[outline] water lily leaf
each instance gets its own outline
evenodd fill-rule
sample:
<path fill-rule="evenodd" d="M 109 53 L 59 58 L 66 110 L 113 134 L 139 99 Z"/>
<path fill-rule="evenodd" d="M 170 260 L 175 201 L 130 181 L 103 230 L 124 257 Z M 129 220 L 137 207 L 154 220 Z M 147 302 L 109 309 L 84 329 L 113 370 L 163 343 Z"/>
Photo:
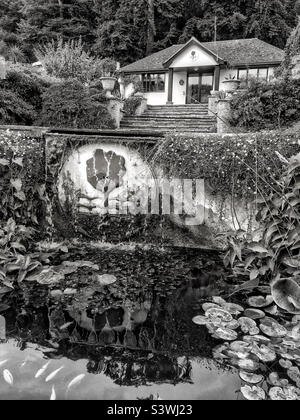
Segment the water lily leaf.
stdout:
<path fill-rule="evenodd" d="M 289 360 L 284 359 L 280 359 L 279 362 L 280 366 L 284 368 L 285 369 L 289 369 L 293 367 L 293 365 L 291 361 Z"/>
<path fill-rule="evenodd" d="M 226 328 L 233 330 L 237 330 L 240 326 L 239 322 L 236 320 L 234 320 L 228 323 L 223 323 Z"/>
<path fill-rule="evenodd" d="M 292 400 L 299 400 L 300 396 L 300 390 L 294 387 L 289 386 L 284 388 L 278 387 L 272 387 L 269 391 L 269 395 L 271 399 L 271 400 L 275 401 Z"/>
<path fill-rule="evenodd" d="M 266 399 L 266 394 L 264 390 L 260 387 L 255 386 L 251 387 L 247 385 L 241 388 L 241 391 L 244 397 L 248 400 L 257 400 L 257 401 Z"/>
<path fill-rule="evenodd" d="M 264 312 L 258 309 L 254 309 L 250 308 L 251 309 L 246 309 L 244 313 L 244 316 L 251 319 L 255 320 L 259 319 L 263 319 L 266 316 Z"/>
<path fill-rule="evenodd" d="M 255 331 L 257 331 L 257 327 L 256 322 L 252 319 L 246 317 L 242 317 L 238 319 L 238 321 L 241 327 L 242 331 L 246 334 L 254 335 L 259 334 Z"/>
<path fill-rule="evenodd" d="M 247 352 L 251 350 L 251 348 L 250 344 L 243 341 L 236 341 L 232 343 L 230 343 L 230 349 L 233 351 L 243 353 Z"/>
<path fill-rule="evenodd" d="M 237 339 L 238 335 L 235 331 L 225 328 L 218 328 L 215 333 L 215 335 L 216 337 L 226 341 L 233 341 Z"/>
<path fill-rule="evenodd" d="M 300 371 L 298 367 L 292 367 L 288 369 L 287 374 L 291 380 L 293 380 L 296 384 L 300 383 Z"/>
<path fill-rule="evenodd" d="M 200 326 L 206 326 L 209 322 L 209 321 L 206 317 L 202 316 L 197 316 L 192 319 L 192 321 L 193 323 Z"/>
<path fill-rule="evenodd" d="M 205 312 L 212 308 L 220 308 L 220 306 L 214 303 L 206 303 L 202 305 L 202 308 L 204 312 Z"/>
<path fill-rule="evenodd" d="M 247 302 L 248 302 L 249 306 L 256 308 L 263 308 L 271 305 L 274 301 L 272 296 L 270 295 L 265 298 L 264 296 L 256 296 L 249 298 Z"/>
<path fill-rule="evenodd" d="M 272 372 L 269 376 L 269 383 L 274 386 L 284 387 L 288 386 L 289 382 L 287 379 L 280 379 L 279 374 L 276 372 Z"/>
<path fill-rule="evenodd" d="M 256 372 L 260 367 L 259 363 L 254 360 L 249 358 L 249 359 L 232 360 L 231 364 L 232 363 L 235 366 L 239 367 L 242 370 L 252 372 Z"/>
<path fill-rule="evenodd" d="M 251 336 L 244 336 L 243 338 L 246 343 L 250 343 L 252 344 L 256 342 L 259 343 L 265 344 L 269 344 L 271 341 L 270 339 L 264 336 L 260 335 L 255 335 Z"/>
<path fill-rule="evenodd" d="M 292 314 L 300 314 L 300 288 L 294 280 L 290 279 L 280 279 L 272 284 L 272 295 L 276 304 L 282 309 L 287 311 Z"/>
<path fill-rule="evenodd" d="M 227 303 L 222 307 L 231 314 L 234 315 L 238 315 L 244 311 L 244 308 L 242 306 L 235 304 L 231 303 Z"/>
<path fill-rule="evenodd" d="M 254 345 L 251 352 L 259 358 L 262 362 L 266 362 L 267 363 L 275 361 L 277 357 L 275 352 L 269 347 L 264 345 L 258 346 L 259 345 Z"/>
<path fill-rule="evenodd" d="M 99 271 L 100 269 L 98 265 L 93 263 L 89 261 L 65 261 L 61 264 L 67 267 L 71 267 L 78 268 L 86 267 L 90 268 L 95 271 Z"/>
<path fill-rule="evenodd" d="M 213 302 L 218 305 L 222 307 L 227 303 L 223 298 L 215 296 L 215 297 L 212 298 Z"/>
<path fill-rule="evenodd" d="M 260 383 L 264 380 L 264 376 L 256 374 L 249 372 L 244 371 L 240 371 L 239 374 L 240 378 L 245 382 L 249 383 L 250 384 L 256 385 Z"/>
<path fill-rule="evenodd" d="M 229 359 L 229 356 L 226 354 L 225 353 L 228 349 L 228 344 L 226 343 L 221 345 L 220 345 L 214 348 L 213 351 L 213 358 L 216 360 L 224 360 Z"/>
<path fill-rule="evenodd" d="M 278 309 L 277 305 L 274 305 L 268 308 L 265 308 L 264 311 L 271 315 L 276 316 L 278 313 L 279 312 Z"/>
<path fill-rule="evenodd" d="M 222 322 L 231 322 L 233 319 L 232 315 L 227 311 L 221 308 L 212 308 L 208 310 L 207 310 L 205 314 L 206 317 L 211 319 L 212 320 L 219 320 Z"/>
<path fill-rule="evenodd" d="M 286 336 L 287 335 L 287 331 L 285 327 L 281 326 L 278 322 L 270 318 L 266 318 L 261 321 L 260 328 L 263 333 L 270 337 L 278 338 L 282 338 Z"/>
<path fill-rule="evenodd" d="M 115 283 L 117 282 L 117 278 L 113 275 L 106 274 L 102 275 L 101 275 L 94 273 L 93 277 L 97 282 L 99 285 L 104 286 L 110 285 Z"/>

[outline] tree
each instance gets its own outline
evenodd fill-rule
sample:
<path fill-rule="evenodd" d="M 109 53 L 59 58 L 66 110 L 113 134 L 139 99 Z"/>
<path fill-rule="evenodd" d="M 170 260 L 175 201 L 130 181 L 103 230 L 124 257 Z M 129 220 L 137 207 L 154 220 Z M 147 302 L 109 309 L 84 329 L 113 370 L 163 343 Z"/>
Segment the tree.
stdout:
<path fill-rule="evenodd" d="M 78 128 L 113 128 L 113 122 L 107 111 L 105 104 L 105 98 L 97 88 L 88 88 L 82 84 L 79 80 L 74 79 L 71 79 L 51 85 L 43 95 L 43 107 L 40 118 L 39 124 L 47 126 Z"/>
<path fill-rule="evenodd" d="M 36 57 L 43 63 L 49 75 L 61 79 L 77 79 L 84 83 L 89 83 L 95 79 L 100 77 L 100 61 L 92 57 L 90 53 L 86 51 L 82 42 L 81 37 L 78 41 L 74 40 L 64 42 L 62 38 L 59 38 L 58 41 L 52 41 L 43 46 L 36 49 L 35 52 Z"/>

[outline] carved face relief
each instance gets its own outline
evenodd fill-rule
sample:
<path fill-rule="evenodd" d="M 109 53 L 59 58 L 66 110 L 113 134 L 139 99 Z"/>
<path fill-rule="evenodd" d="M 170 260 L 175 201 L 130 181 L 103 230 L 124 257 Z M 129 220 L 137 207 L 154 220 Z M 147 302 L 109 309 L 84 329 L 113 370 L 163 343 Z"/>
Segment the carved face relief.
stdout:
<path fill-rule="evenodd" d="M 61 172 L 58 186 L 59 190 L 59 197 L 61 202 L 64 207 L 77 197 L 78 201 L 77 206 L 80 213 L 97 214 L 103 214 L 107 212 L 107 209 L 111 204 L 118 209 L 129 208 L 133 205 L 146 205 L 148 202 L 148 192 L 149 188 L 156 191 L 156 187 L 152 172 L 147 163 L 142 160 L 138 152 L 131 150 L 124 146 L 113 144 L 100 143 L 83 146 L 71 154 L 65 164 Z M 69 192 L 70 188 L 66 188 L 66 180 L 68 180 L 68 185 L 73 185 L 74 192 Z"/>

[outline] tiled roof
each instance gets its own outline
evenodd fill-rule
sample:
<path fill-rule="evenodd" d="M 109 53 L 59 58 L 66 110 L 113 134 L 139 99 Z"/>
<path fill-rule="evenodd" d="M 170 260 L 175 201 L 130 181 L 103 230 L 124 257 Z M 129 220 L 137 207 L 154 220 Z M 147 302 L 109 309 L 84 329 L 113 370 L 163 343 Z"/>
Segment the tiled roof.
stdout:
<path fill-rule="evenodd" d="M 251 39 L 243 39 L 202 43 L 202 45 L 211 51 L 232 66 L 244 65 L 275 64 L 280 63 L 284 57 L 284 51 L 256 38 Z M 133 72 L 156 71 L 160 71 L 165 70 L 164 63 L 167 61 L 183 48 L 186 44 L 178 44 L 161 51 L 153 54 L 145 58 L 126 66 L 121 69 L 122 72 Z"/>

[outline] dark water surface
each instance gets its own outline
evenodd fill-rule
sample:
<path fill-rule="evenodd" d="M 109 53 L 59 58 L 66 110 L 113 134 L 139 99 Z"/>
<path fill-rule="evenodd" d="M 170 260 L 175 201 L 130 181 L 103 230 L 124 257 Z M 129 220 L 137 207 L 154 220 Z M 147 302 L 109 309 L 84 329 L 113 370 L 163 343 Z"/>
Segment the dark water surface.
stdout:
<path fill-rule="evenodd" d="M 223 276 L 221 260 L 215 253 L 191 250 L 169 250 L 163 251 L 135 249 L 126 252 L 119 249 L 83 250 L 79 249 L 53 263 L 59 264 L 63 258 L 75 261 L 84 259 L 99 264 L 101 274 L 112 274 L 118 278 L 115 284 L 98 288 L 93 286 L 93 274 L 89 268 L 83 268 L 79 272 L 70 275 L 60 284 L 45 286 L 34 283 L 24 282 L 18 290 L 1 297 L 0 304 L 0 399 L 49 399 L 54 390 L 57 399 L 103 400 L 148 398 L 151 394 L 157 394 L 164 400 L 239 399 L 240 380 L 236 370 L 226 370 L 213 359 L 212 350 L 219 342 L 211 338 L 206 328 L 193 325 L 192 318 L 199 313 L 203 299 L 218 293 L 218 288 L 223 287 Z M 79 375 L 83 375 L 69 390 L 67 385 Z M 48 363 L 45 371 L 37 375 L 38 371 Z M 49 378 L 49 374 L 61 368 L 56 375 Z"/>

